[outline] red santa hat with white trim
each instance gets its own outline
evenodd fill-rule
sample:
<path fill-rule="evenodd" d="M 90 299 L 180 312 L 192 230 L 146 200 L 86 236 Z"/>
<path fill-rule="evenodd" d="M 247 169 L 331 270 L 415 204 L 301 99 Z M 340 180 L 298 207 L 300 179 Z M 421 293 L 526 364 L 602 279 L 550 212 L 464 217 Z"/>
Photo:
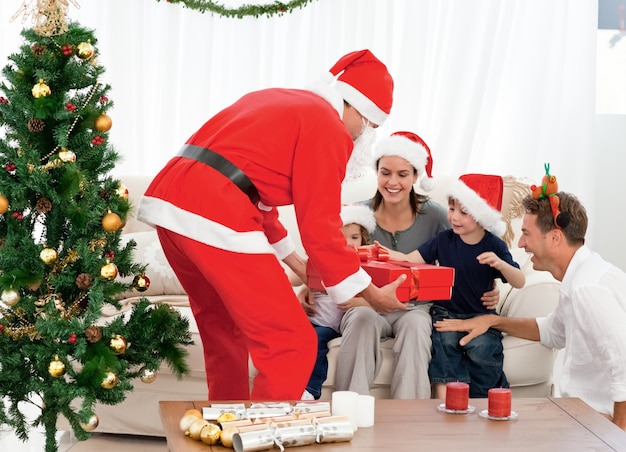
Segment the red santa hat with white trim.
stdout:
<path fill-rule="evenodd" d="M 433 160 L 431 152 L 425 141 L 416 134 L 411 132 L 402 131 L 398 131 L 379 141 L 374 151 L 374 169 L 377 170 L 378 162 L 381 157 L 386 156 L 397 156 L 405 159 L 416 169 L 420 186 L 424 191 L 431 191 L 435 185 L 432 175 Z"/>
<path fill-rule="evenodd" d="M 393 102 L 393 80 L 386 67 L 379 59 L 374 56 L 370 50 L 366 49 L 349 53 L 340 58 L 323 78 L 325 82 L 330 84 L 336 79 L 335 88 L 342 96 L 344 100 L 354 107 L 357 111 L 371 122 L 379 126 L 388 118 Z"/>
<path fill-rule="evenodd" d="M 482 227 L 497 236 L 502 237 L 506 230 L 506 225 L 502 218 L 501 212 L 503 193 L 503 180 L 501 176 L 494 175 L 472 174 L 466 174 L 450 184 L 446 191 L 447 197 L 457 200 L 462 207 L 464 211 L 471 215 Z"/>
<path fill-rule="evenodd" d="M 340 216 L 344 226 L 355 223 L 363 227 L 371 234 L 375 231 L 376 223 L 374 213 L 368 206 L 359 204 L 343 204 L 341 208 Z"/>

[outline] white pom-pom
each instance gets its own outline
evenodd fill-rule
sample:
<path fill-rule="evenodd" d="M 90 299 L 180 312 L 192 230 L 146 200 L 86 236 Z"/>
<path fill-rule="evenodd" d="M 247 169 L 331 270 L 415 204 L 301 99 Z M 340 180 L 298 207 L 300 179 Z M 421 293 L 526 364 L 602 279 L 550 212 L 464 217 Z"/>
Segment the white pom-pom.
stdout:
<path fill-rule="evenodd" d="M 424 176 L 420 178 L 420 186 L 423 190 L 428 191 L 432 191 L 435 187 L 435 182 L 433 178 L 430 178 L 425 175 Z"/>
<path fill-rule="evenodd" d="M 328 84 L 330 84 L 334 82 L 335 80 L 335 76 L 330 72 L 322 72 L 324 73 L 320 74 L 320 79 L 324 82 Z"/>

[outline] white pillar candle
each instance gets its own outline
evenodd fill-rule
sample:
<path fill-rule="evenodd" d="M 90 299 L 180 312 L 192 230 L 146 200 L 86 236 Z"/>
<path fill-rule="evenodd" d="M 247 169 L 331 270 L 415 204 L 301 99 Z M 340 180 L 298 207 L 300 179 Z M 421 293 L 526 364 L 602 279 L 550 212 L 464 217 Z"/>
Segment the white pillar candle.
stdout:
<path fill-rule="evenodd" d="M 374 425 L 375 411 L 375 397 L 368 395 L 359 395 L 357 404 L 358 408 L 358 427 L 370 427 Z"/>
<path fill-rule="evenodd" d="M 352 391 L 334 391 L 332 394 L 332 415 L 346 415 L 354 431 L 357 431 L 358 427 L 358 400 L 359 394 Z"/>

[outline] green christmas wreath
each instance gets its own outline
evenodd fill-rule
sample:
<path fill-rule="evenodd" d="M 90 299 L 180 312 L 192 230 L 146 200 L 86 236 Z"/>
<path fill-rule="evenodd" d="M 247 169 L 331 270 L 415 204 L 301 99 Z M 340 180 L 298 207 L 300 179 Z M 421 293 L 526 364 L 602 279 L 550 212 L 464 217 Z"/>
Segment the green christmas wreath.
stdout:
<path fill-rule="evenodd" d="M 296 8 L 301 8 L 315 0 L 294 0 L 286 2 L 275 2 L 263 4 L 245 4 L 236 8 L 228 8 L 218 3 L 211 0 L 165 0 L 169 3 L 175 4 L 182 3 L 184 7 L 198 11 L 202 13 L 209 11 L 216 14 L 227 17 L 236 17 L 241 19 L 245 16 L 253 16 L 257 18 L 262 15 L 269 17 L 275 15 L 282 15 L 286 13 L 290 13 Z"/>

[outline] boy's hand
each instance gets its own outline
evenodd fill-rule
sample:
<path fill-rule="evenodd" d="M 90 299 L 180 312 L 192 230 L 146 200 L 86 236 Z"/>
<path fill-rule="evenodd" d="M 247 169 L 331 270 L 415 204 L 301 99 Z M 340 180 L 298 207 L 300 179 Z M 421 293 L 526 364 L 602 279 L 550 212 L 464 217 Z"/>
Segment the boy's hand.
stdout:
<path fill-rule="evenodd" d="M 484 264 L 496 269 L 497 270 L 501 270 L 501 265 L 503 261 L 493 252 L 484 252 L 477 256 L 477 259 L 480 264 Z"/>

